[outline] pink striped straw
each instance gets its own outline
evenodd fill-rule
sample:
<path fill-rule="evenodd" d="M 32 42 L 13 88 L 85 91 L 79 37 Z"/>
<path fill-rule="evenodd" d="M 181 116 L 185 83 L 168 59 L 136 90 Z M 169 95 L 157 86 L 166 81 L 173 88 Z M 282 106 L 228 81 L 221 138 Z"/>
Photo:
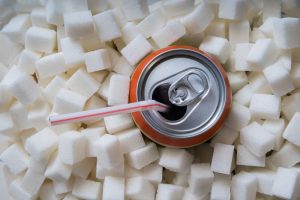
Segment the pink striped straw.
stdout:
<path fill-rule="evenodd" d="M 139 111 L 154 110 L 162 112 L 166 112 L 167 111 L 169 107 L 166 105 L 154 100 L 147 100 L 145 101 L 141 101 L 133 103 L 126 104 L 109 107 L 78 112 L 72 113 L 62 114 L 58 114 L 50 115 L 48 121 L 49 119 L 49 124 L 52 126 L 67 123 L 79 122 L 97 119 L 109 116 L 114 115 L 129 113 L 135 112 Z"/>

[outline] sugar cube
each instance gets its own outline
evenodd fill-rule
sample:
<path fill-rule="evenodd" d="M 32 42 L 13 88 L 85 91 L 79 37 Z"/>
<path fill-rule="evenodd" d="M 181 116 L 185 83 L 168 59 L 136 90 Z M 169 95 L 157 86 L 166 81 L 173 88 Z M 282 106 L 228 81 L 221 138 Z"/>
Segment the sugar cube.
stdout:
<path fill-rule="evenodd" d="M 178 200 L 182 199 L 183 194 L 184 190 L 184 188 L 183 187 L 170 184 L 164 184 L 162 183 L 158 185 L 158 187 L 156 197 L 157 200 Z"/>
<path fill-rule="evenodd" d="M 21 50 L 21 46 L 12 42 L 9 38 L 2 33 L 0 33 L 0 42 L 2 46 L 2 48 L 0 50 L 0 62 L 6 65 L 10 64 L 17 55 L 20 50 Z M 7 51 L 8 48 L 11 51 Z"/>
<path fill-rule="evenodd" d="M 29 28 L 26 33 L 25 36 L 25 48 L 30 50 L 35 51 L 47 53 L 52 53 L 55 47 L 56 37 L 56 32 L 50 29 L 40 27 L 36 27 L 32 26 L 34 27 Z"/>
<path fill-rule="evenodd" d="M 156 144 L 152 143 L 150 143 L 145 146 L 136 150 L 130 152 L 126 155 L 126 159 L 127 159 L 129 165 L 137 169 L 140 169 L 155 161 L 159 158 L 159 156 Z"/>
<path fill-rule="evenodd" d="M 127 114 L 122 114 L 120 115 L 116 115 L 112 116 L 104 117 L 105 126 L 108 133 L 112 134 L 125 130 L 134 126 L 134 123 L 132 119 L 131 115 Z"/>
<path fill-rule="evenodd" d="M 252 47 L 247 56 L 246 61 L 252 66 L 258 69 L 262 69 L 271 64 L 275 61 L 279 54 L 279 51 L 274 42 L 270 39 L 258 39 Z"/>
<path fill-rule="evenodd" d="M 59 157 L 56 152 L 51 156 L 51 157 L 48 165 L 45 172 L 45 176 L 50 179 L 57 182 L 64 182 L 68 180 L 70 178 L 72 170 L 72 166 L 67 164 L 63 163 Z"/>
<path fill-rule="evenodd" d="M 109 5 L 107 1 L 106 1 L 90 0 L 88 2 L 87 0 L 89 11 L 90 9 L 93 15 L 94 15 L 103 11 L 109 8 Z"/>
<path fill-rule="evenodd" d="M 137 24 L 137 27 L 144 36 L 146 38 L 148 38 L 152 36 L 152 35 L 166 24 L 166 19 L 164 15 L 163 15 L 161 11 L 157 11 L 153 12 L 142 20 L 142 21 Z"/>
<path fill-rule="evenodd" d="M 53 111 L 56 113 L 66 113 L 82 111 L 86 102 L 87 98 L 81 95 L 70 90 L 64 89 L 60 89 L 55 98 L 54 104 L 53 107 Z"/>
<path fill-rule="evenodd" d="M 130 22 L 128 23 L 122 27 L 121 32 L 122 30 L 122 40 L 125 44 L 125 45 L 127 44 L 138 36 L 142 34 L 135 24 L 136 23 Z M 121 47 L 120 51 L 122 49 Z"/>
<path fill-rule="evenodd" d="M 240 134 L 240 142 L 250 151 L 257 156 L 262 156 L 266 154 L 269 151 L 273 149 L 275 141 L 275 137 L 259 124 L 256 122 L 252 122 L 252 123 L 245 127 L 241 129 Z"/>
<path fill-rule="evenodd" d="M 96 27 L 98 31 L 98 35 L 99 35 L 101 41 L 104 42 L 110 41 L 117 38 L 121 37 L 121 31 L 119 26 L 111 10 L 106 10 L 108 11 L 105 11 L 93 16 L 94 22 Z"/>
<path fill-rule="evenodd" d="M 42 91 L 43 96 L 45 96 L 47 101 L 52 104 L 54 103 L 55 97 L 56 95 L 60 89 L 65 87 L 65 81 L 63 77 L 59 76 L 55 76 Z"/>
<path fill-rule="evenodd" d="M 220 2 L 219 7 L 218 17 L 220 18 L 232 20 L 240 20 L 245 18 L 245 12 L 246 14 L 248 10 L 248 6 L 246 1 L 236 0 L 224 0 Z"/>
<path fill-rule="evenodd" d="M 7 135 L 14 135 L 17 131 L 16 127 L 11 114 L 10 112 L 1 112 L 0 115 L 0 121 L 4 122 L 0 124 L 0 134 Z"/>
<path fill-rule="evenodd" d="M 263 21 L 265 21 L 271 17 L 281 17 L 281 1 L 277 0 L 263 0 L 263 10 L 262 8 Z"/>
<path fill-rule="evenodd" d="M 280 97 L 276 96 L 277 95 L 261 94 L 254 94 L 251 99 L 249 108 L 251 113 L 252 118 L 261 119 L 268 119 L 272 120 L 279 119 L 280 113 L 280 109 L 281 101 Z"/>
<path fill-rule="evenodd" d="M 234 200 L 243 199 L 247 200 L 256 199 L 257 185 L 257 181 L 255 176 L 246 172 L 243 172 L 233 176 L 231 185 L 232 197 Z"/>
<path fill-rule="evenodd" d="M 108 101 L 107 102 L 109 106 L 124 104 L 128 103 L 129 87 L 130 83 L 130 79 L 128 76 L 120 75 L 116 74 L 111 77 L 109 87 Z"/>
<path fill-rule="evenodd" d="M 229 81 L 232 92 L 234 93 L 248 83 L 248 78 L 245 72 L 227 72 L 227 74 Z"/>
<path fill-rule="evenodd" d="M 42 55 L 39 53 L 31 51 L 27 49 L 25 49 L 21 52 L 20 57 L 18 62 L 18 66 L 20 69 L 28 74 L 33 74 L 35 71 L 35 64 L 37 60 L 39 60 Z"/>
<path fill-rule="evenodd" d="M 276 174 L 273 185 L 272 190 L 273 195 L 284 199 L 292 199 L 296 198 L 298 192 L 297 189 L 298 174 L 296 171 L 286 168 L 279 167 Z"/>
<path fill-rule="evenodd" d="M 85 180 L 80 178 L 76 178 L 75 181 L 72 191 L 72 195 L 73 195 L 79 198 L 83 199 L 96 200 L 101 198 L 102 194 L 102 184 L 99 182 L 94 181 L 90 180 Z"/>
<path fill-rule="evenodd" d="M 277 62 L 272 65 L 265 68 L 263 72 L 270 86 L 272 91 L 275 95 L 282 96 L 290 92 L 294 89 L 294 86 L 292 81 L 289 75 L 289 72 L 283 67 L 281 62 Z"/>
<path fill-rule="evenodd" d="M 35 129 L 40 130 L 47 126 L 48 124 L 48 117 L 50 113 L 50 108 L 49 104 L 42 99 L 37 99 L 29 108 L 27 118 L 30 125 L 35 128 Z"/>
<path fill-rule="evenodd" d="M 227 126 L 237 131 L 244 127 L 250 122 L 251 116 L 250 110 L 246 107 L 234 102 L 232 105 L 231 110 L 225 123 Z"/>
<path fill-rule="evenodd" d="M 290 75 L 292 79 L 293 83 L 296 88 L 300 86 L 300 63 L 293 63 L 291 69 Z"/>
<path fill-rule="evenodd" d="M 81 132 L 85 137 L 87 140 L 87 150 L 86 148 L 87 157 L 95 157 L 97 156 L 97 152 L 94 146 L 95 142 L 96 141 L 102 137 L 102 136 L 106 134 L 105 128 L 103 127 L 95 128 L 89 128 L 81 130 Z"/>
<path fill-rule="evenodd" d="M 85 61 L 86 67 L 88 72 L 93 72 L 101 70 L 108 69 L 111 67 L 111 60 L 109 55 L 106 49 L 98 49 L 100 50 L 91 51 L 85 54 Z"/>
<path fill-rule="evenodd" d="M 66 37 L 61 39 L 60 40 L 61 50 L 63 53 L 65 62 L 68 67 L 68 68 L 77 67 L 84 65 L 84 55 L 83 51 L 84 51 L 79 41 L 73 39 L 68 37 Z"/>
<path fill-rule="evenodd" d="M 70 177 L 67 181 L 63 182 L 57 182 L 53 181 L 53 185 L 55 193 L 58 194 L 62 194 L 67 193 L 71 191 L 72 191 L 72 189 L 74 181 L 74 177 Z"/>
<path fill-rule="evenodd" d="M 210 168 L 210 165 L 206 163 L 202 163 L 200 164 L 192 164 L 190 173 L 189 182 L 190 189 L 191 193 L 192 193 L 199 196 L 202 195 L 204 195 L 210 192 L 211 190 L 214 177 L 214 175 Z"/>
<path fill-rule="evenodd" d="M 116 136 L 117 136 L 120 143 L 120 147 L 122 152 L 125 154 L 145 146 L 145 141 L 144 143 L 143 137 L 139 129 L 137 128 L 133 128 L 117 133 Z"/>
<path fill-rule="evenodd" d="M 19 14 L 10 19 L 10 21 L 2 28 L 1 32 L 3 33 L 14 42 L 24 44 L 24 39 L 25 33 L 30 26 L 31 26 L 30 17 L 28 14 Z"/>
<path fill-rule="evenodd" d="M 34 159 L 38 161 L 42 160 L 46 160 L 49 158 L 50 154 L 54 152 L 57 147 L 58 141 L 58 137 L 50 128 L 46 127 L 37 133 L 33 135 L 26 140 L 26 144 L 25 147 L 26 149 Z"/>
<path fill-rule="evenodd" d="M 131 75 L 133 72 L 135 68 L 133 67 L 135 66 L 130 65 L 128 61 L 122 56 L 118 61 L 114 68 L 113 67 L 113 71 L 119 74 L 121 74 L 127 76 L 131 76 Z"/>
<path fill-rule="evenodd" d="M 25 174 L 21 181 L 21 182 L 20 186 L 27 192 L 33 196 L 37 194 L 38 194 L 39 191 L 46 177 L 44 176 L 43 172 L 36 171 L 31 169 L 28 169 Z"/>
<path fill-rule="evenodd" d="M 70 131 L 61 135 L 59 139 L 58 157 L 60 158 L 63 163 L 72 165 L 81 161 L 86 157 L 86 149 L 87 141 L 84 135 L 76 131 Z"/>
<path fill-rule="evenodd" d="M 182 37 L 186 34 L 186 31 L 184 25 L 178 20 L 171 20 L 167 22 L 167 23 L 164 27 L 157 31 L 153 33 L 152 38 L 156 45 L 160 48 L 166 47 L 167 46 L 173 43 Z"/>
<path fill-rule="evenodd" d="M 261 156 L 257 156 L 250 152 L 246 147 L 242 145 L 238 145 L 237 148 L 237 158 L 236 163 L 237 165 L 252 166 L 261 167 L 265 167 L 265 155 Z"/>
<path fill-rule="evenodd" d="M 251 72 L 248 76 L 249 83 L 253 92 L 253 93 L 257 93 L 272 94 L 272 92 L 271 88 L 268 83 L 268 81 L 264 75 L 261 71 L 254 71 L 256 72 Z"/>
<path fill-rule="evenodd" d="M 282 138 L 282 134 L 286 126 L 286 124 L 285 120 L 281 119 L 277 119 L 279 120 L 265 120 L 263 124 L 263 127 L 275 136 L 275 139 L 274 150 L 278 151 L 281 147 L 284 139 Z"/>
<path fill-rule="evenodd" d="M 197 5 L 192 12 L 186 15 L 181 18 L 181 22 L 189 33 L 194 34 L 198 33 L 203 32 L 214 18 L 214 14 L 210 7 L 203 3 L 198 5 Z"/>
<path fill-rule="evenodd" d="M 15 199 L 32 199 L 32 195 L 26 191 L 21 187 L 21 178 L 18 178 L 14 180 L 9 184 L 8 191 L 9 189 L 9 194 Z"/>
<path fill-rule="evenodd" d="M 28 168 L 29 161 L 29 157 L 28 155 L 21 146 L 21 145 L 16 143 L 11 145 L 2 153 L 1 152 L 0 159 L 10 171 L 12 173 L 15 175 L 19 174 Z"/>
<path fill-rule="evenodd" d="M 134 65 L 138 63 L 141 59 L 153 50 L 153 48 L 152 46 L 143 36 L 139 35 L 134 39 L 125 47 L 121 50 L 121 53 L 126 59 L 129 63 L 129 64 Z"/>
<path fill-rule="evenodd" d="M 147 1 L 139 0 L 122 0 L 122 9 L 128 21 L 131 21 L 143 19 L 145 17 L 149 14 L 149 10 Z"/>
<path fill-rule="evenodd" d="M 138 176 L 139 177 L 129 178 L 126 181 L 126 187 L 125 191 L 126 197 L 132 199 L 149 200 L 153 200 L 155 197 L 155 189 L 153 185 L 150 182 L 143 178 Z"/>
<path fill-rule="evenodd" d="M 292 120 L 291 119 L 295 113 L 300 111 L 299 107 L 300 105 L 300 95 L 299 93 L 295 93 L 289 96 L 284 96 L 282 102 L 281 109 L 283 113 L 283 114 L 288 120 Z"/>
<path fill-rule="evenodd" d="M 234 22 L 230 22 L 229 25 L 229 40 L 230 44 L 234 49 L 236 45 L 238 43 L 248 43 L 249 41 L 250 25 L 248 20 L 241 20 L 243 21 Z"/>
<path fill-rule="evenodd" d="M 210 143 L 211 146 L 213 147 L 216 143 L 229 144 L 229 145 L 233 144 L 236 139 L 237 139 L 239 134 L 238 131 L 232 129 L 226 126 L 223 126 L 212 139 Z"/>
<path fill-rule="evenodd" d="M 297 146 L 291 143 L 287 142 L 285 142 L 281 148 L 279 148 L 281 149 L 270 156 L 272 163 L 276 165 L 277 166 L 287 167 L 291 167 L 295 165 L 296 163 L 300 162 L 300 148 Z"/>
<path fill-rule="evenodd" d="M 158 184 L 162 182 L 163 169 L 164 168 L 156 163 L 152 163 L 145 167 L 143 169 L 142 173 L 143 177 L 150 181 L 150 182 L 154 184 Z M 183 175 L 186 177 L 186 174 Z"/>
<path fill-rule="evenodd" d="M 64 16 L 64 20 L 65 32 L 67 36 L 74 38 L 79 38 L 88 35 L 92 34 L 94 31 L 94 25 L 91 11 L 78 11 L 76 12 L 65 13 Z"/>
<path fill-rule="evenodd" d="M 58 53 L 56 53 L 49 55 L 43 57 L 36 62 L 36 69 L 39 77 L 42 78 L 46 78 L 57 75 L 63 72 L 67 71 L 67 67 L 64 60 L 64 56 L 62 52 Z"/>
<path fill-rule="evenodd" d="M 123 155 L 120 148 L 120 143 L 117 136 L 107 134 L 103 136 L 95 143 L 95 147 L 98 149 L 98 153 L 97 157 L 101 159 L 101 164 L 103 168 L 110 169 L 117 166 L 122 162 L 123 162 Z"/>
<path fill-rule="evenodd" d="M 32 10 L 30 16 L 31 22 L 33 26 L 36 26 L 46 28 L 50 28 L 53 26 L 51 25 L 47 22 L 46 16 L 47 14 L 45 9 L 43 8 L 35 8 L 33 9 Z"/>
<path fill-rule="evenodd" d="M 94 158 L 87 158 L 73 165 L 72 172 L 73 175 L 81 178 L 86 179 L 92 170 L 93 168 L 96 164 L 96 159 Z"/>
<path fill-rule="evenodd" d="M 256 68 L 252 66 L 246 61 L 247 57 L 247 56 L 253 45 L 254 44 L 246 43 L 237 43 L 235 46 L 236 51 L 234 58 L 235 63 L 234 64 L 234 69 L 237 71 L 254 71 L 255 69 Z"/>
<path fill-rule="evenodd" d="M 234 151 L 234 146 L 232 145 L 223 144 L 219 143 L 216 143 L 214 146 L 214 150 L 211 165 L 211 169 L 212 171 L 224 174 L 230 174 L 232 170 L 233 166 L 232 164 L 234 159 L 233 155 Z"/>
<path fill-rule="evenodd" d="M 185 150 L 184 149 L 164 148 L 163 150 L 162 148 L 161 155 L 159 161 L 159 165 L 163 166 L 163 167 L 175 172 L 186 173 L 188 173 L 189 170 L 192 162 L 193 160 L 193 156 Z"/>
<path fill-rule="evenodd" d="M 230 54 L 231 50 L 230 44 L 229 44 L 228 40 L 220 37 L 210 36 L 206 36 L 203 40 L 199 47 L 199 49 L 205 51 L 210 54 L 217 58 L 223 65 L 227 60 Z"/>
<path fill-rule="evenodd" d="M 169 18 L 171 18 L 183 15 L 192 11 L 194 4 L 194 0 L 167 0 L 162 2 L 162 5 L 157 4 L 157 5 L 160 9 L 162 7 L 163 14 L 167 16 Z"/>
<path fill-rule="evenodd" d="M 241 105 L 246 106 L 248 106 L 251 100 L 253 93 L 254 93 L 250 84 L 248 84 L 246 85 L 236 92 L 233 96 L 233 100 Z"/>
<path fill-rule="evenodd" d="M 124 200 L 125 198 L 125 182 L 124 178 L 108 176 L 106 176 L 104 180 L 103 187 L 103 194 L 102 199 L 107 200 L 115 200 L 113 199 Z"/>
<path fill-rule="evenodd" d="M 116 166 L 109 169 L 103 167 L 101 163 L 102 161 L 101 159 L 97 159 L 96 174 L 96 178 L 103 180 L 106 176 L 123 177 L 124 177 L 124 173 L 125 169 L 124 162 L 122 162 Z"/>
<path fill-rule="evenodd" d="M 300 113 L 298 112 L 296 112 L 293 116 L 291 120 L 289 122 L 285 130 L 284 129 L 283 137 L 290 142 L 298 146 L 300 146 L 300 139 L 298 129 L 299 124 L 298 124 L 300 121 Z"/>
<path fill-rule="evenodd" d="M 216 174 L 214 178 L 214 180 L 212 185 L 211 194 L 211 199 L 219 199 L 230 200 L 231 195 L 230 191 L 231 183 L 231 177 L 227 175 L 220 174 Z"/>
<path fill-rule="evenodd" d="M 208 35 L 220 37 L 225 37 L 226 35 L 226 26 L 225 21 L 221 20 L 215 20 L 211 22 L 207 27 L 205 31 L 206 34 Z"/>

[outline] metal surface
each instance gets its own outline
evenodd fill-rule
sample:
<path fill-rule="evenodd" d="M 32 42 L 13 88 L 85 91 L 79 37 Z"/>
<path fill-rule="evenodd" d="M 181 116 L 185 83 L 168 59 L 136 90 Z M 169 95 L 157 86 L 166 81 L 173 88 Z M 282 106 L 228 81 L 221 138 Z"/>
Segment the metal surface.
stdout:
<path fill-rule="evenodd" d="M 183 138 L 192 137 L 207 131 L 209 129 L 218 121 L 224 109 L 226 101 L 226 91 L 225 80 L 221 73 L 211 60 L 195 51 L 183 49 L 173 49 L 160 54 L 151 60 L 151 61 L 143 71 L 139 79 L 137 89 L 137 95 L 138 101 L 152 99 L 153 92 L 158 86 L 166 83 L 175 86 L 181 83 L 183 85 L 189 90 L 189 98 L 185 101 L 182 95 L 183 105 L 187 105 L 187 110 L 183 117 L 177 120 L 169 120 L 165 118 L 159 113 L 155 111 L 146 111 L 142 112 L 143 117 L 153 129 L 164 135 L 177 138 Z M 191 83 L 199 81 L 198 86 L 191 87 L 187 82 L 188 77 L 192 74 L 197 76 Z"/>

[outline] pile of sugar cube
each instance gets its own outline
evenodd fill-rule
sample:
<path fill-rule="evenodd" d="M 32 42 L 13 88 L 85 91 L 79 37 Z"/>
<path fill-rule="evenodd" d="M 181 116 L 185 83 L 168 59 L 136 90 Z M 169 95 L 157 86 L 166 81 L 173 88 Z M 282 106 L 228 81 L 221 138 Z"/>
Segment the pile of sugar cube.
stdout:
<path fill-rule="evenodd" d="M 216 200 L 295 199 L 300 198 L 300 21 L 300 0 L 164 0 L 160 1 L 132 0 L 0 0 L 0 199 L 33 200 L 75 200 L 79 199 L 92 200 L 204 200 L 209 199 Z M 49 114 L 62 114 L 128 103 L 130 77 L 139 61 L 155 50 L 174 44 L 194 46 L 208 53 L 220 61 L 227 73 L 232 91 L 233 100 L 228 118 L 218 134 L 206 143 L 188 149 L 178 149 L 161 146 L 143 136 L 128 113 L 82 123 L 49 126 L 47 120 Z"/>

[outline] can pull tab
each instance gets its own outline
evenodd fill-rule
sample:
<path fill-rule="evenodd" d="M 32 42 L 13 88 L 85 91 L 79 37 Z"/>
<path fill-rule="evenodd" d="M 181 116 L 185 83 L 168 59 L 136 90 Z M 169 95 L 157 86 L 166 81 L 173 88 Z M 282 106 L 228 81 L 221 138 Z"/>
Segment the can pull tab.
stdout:
<path fill-rule="evenodd" d="M 209 89 L 209 85 L 207 76 L 204 71 L 200 70 L 191 70 L 185 74 L 171 85 L 168 91 L 168 94 L 170 102 L 178 106 L 185 106 L 189 104 L 195 100 L 203 96 Z"/>

